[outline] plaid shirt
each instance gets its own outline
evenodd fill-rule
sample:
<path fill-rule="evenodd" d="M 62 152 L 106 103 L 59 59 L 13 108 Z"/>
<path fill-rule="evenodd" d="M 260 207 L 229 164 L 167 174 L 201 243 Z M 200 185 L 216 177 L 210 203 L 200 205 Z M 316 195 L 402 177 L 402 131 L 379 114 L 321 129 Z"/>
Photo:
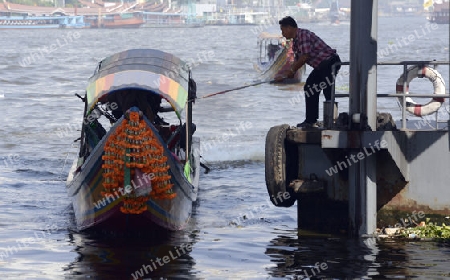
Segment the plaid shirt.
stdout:
<path fill-rule="evenodd" d="M 302 54 L 309 54 L 310 56 L 309 61 L 308 59 L 307 64 L 314 68 L 317 68 L 321 62 L 329 58 L 331 55 L 336 53 L 336 50 L 327 45 L 322 39 L 318 37 L 315 33 L 305 29 L 298 28 L 296 37 L 293 41 L 293 50 L 295 54 L 296 60 Z"/>

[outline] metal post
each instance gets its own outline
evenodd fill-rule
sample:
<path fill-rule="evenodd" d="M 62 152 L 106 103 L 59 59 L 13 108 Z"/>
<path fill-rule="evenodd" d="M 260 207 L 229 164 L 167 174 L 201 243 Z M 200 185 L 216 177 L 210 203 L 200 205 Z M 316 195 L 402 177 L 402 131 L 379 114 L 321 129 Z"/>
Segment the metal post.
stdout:
<path fill-rule="evenodd" d="M 404 95 L 402 97 L 402 129 L 406 129 L 406 96 Z M 408 84 L 407 83 L 407 64 L 404 64 L 403 67 L 403 94 L 407 94 L 406 93 Z"/>
<path fill-rule="evenodd" d="M 378 0 L 364 1 L 358 1 L 352 0 L 351 15 L 351 33 L 350 66 L 350 114 L 363 113 L 368 117 L 368 125 L 374 130 L 376 126 L 376 92 L 377 48 L 377 11 L 376 9 Z"/>
<path fill-rule="evenodd" d="M 331 125 L 329 126 L 325 125 L 325 128 L 330 129 L 332 129 L 334 126 L 334 122 L 335 110 L 334 112 L 335 106 L 335 93 L 336 73 L 336 67 L 337 65 L 341 65 L 341 63 L 334 63 L 332 66 L 332 75 L 333 81 L 330 99 L 331 104 L 329 108 L 328 108 L 330 111 L 327 116 L 327 119 L 323 118 L 325 123 Z M 324 112 L 326 108 L 324 106 Z"/>
<path fill-rule="evenodd" d="M 194 102 L 195 98 L 191 98 L 191 95 L 193 95 L 191 87 L 191 72 L 189 71 L 188 95 L 188 99 L 186 109 L 186 119 L 185 123 L 186 127 L 186 162 L 187 164 L 190 159 L 191 155 L 192 133 L 192 103 Z"/>
<path fill-rule="evenodd" d="M 438 109 L 435 113 L 435 130 L 438 130 L 439 128 L 439 123 L 438 125 L 439 120 L 438 113 Z"/>
<path fill-rule="evenodd" d="M 350 115 L 359 114 L 367 116 L 368 120 L 368 125 L 374 130 L 376 130 L 376 95 L 377 43 L 377 16 L 378 0 L 368 0 L 364 1 L 356 0 L 352 0 L 351 5 L 350 73 L 350 96 L 349 105 Z M 349 228 L 351 236 L 360 236 L 373 234 L 376 229 L 376 155 L 371 155 L 351 166 L 349 170 Z M 364 135 L 365 131 L 360 131 L 360 136 Z M 359 118 L 361 125 L 364 118 Z M 362 147 L 354 152 L 362 151 Z"/>

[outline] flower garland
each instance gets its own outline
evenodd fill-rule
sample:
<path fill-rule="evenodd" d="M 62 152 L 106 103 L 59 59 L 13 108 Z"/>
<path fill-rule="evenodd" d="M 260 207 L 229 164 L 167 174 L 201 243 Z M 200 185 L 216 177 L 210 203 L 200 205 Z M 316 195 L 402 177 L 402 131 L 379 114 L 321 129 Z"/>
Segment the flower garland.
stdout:
<path fill-rule="evenodd" d="M 154 134 L 152 130 L 148 128 L 142 117 L 142 112 L 132 111 L 126 113 L 126 117 L 117 129 L 108 139 L 105 144 L 103 159 L 103 184 L 104 190 L 101 195 L 113 195 L 122 186 L 130 185 L 130 180 L 134 175 L 137 167 L 145 174 L 153 174 L 151 182 L 152 188 L 151 192 L 147 195 L 143 196 L 138 196 L 134 190 L 124 196 L 123 201 L 123 205 L 120 209 L 122 213 L 129 214 L 139 214 L 147 210 L 147 202 L 150 198 L 155 199 L 172 199 L 177 195 L 172 191 L 171 176 L 167 173 L 170 167 L 167 163 L 167 157 L 163 155 L 164 149 Z"/>

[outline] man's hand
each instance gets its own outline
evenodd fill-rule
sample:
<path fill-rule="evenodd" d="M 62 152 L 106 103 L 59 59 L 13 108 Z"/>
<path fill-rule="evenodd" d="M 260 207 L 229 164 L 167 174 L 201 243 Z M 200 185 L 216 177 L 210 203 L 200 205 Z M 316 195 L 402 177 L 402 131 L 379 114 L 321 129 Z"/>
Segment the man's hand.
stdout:
<path fill-rule="evenodd" d="M 285 77 L 281 75 L 276 75 L 278 76 L 275 76 L 273 81 L 276 83 L 282 82 L 285 78 Z"/>
<path fill-rule="evenodd" d="M 283 73 L 284 76 L 288 78 L 294 78 L 295 73 L 296 71 L 291 70 L 293 69 L 287 69 L 289 70 L 285 70 Z"/>
<path fill-rule="evenodd" d="M 290 69 L 283 71 L 282 73 L 276 76 L 275 75 L 274 81 L 276 82 L 280 82 L 284 80 L 285 79 L 289 78 L 293 78 L 295 74 L 295 72 L 294 72 Z"/>

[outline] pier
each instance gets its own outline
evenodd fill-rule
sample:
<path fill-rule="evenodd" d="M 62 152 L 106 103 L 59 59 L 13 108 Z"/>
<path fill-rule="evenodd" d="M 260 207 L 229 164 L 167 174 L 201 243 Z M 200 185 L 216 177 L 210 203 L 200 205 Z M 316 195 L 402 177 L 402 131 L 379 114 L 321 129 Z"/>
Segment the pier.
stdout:
<path fill-rule="evenodd" d="M 438 65 L 448 65 L 449 61 L 405 61 L 377 64 L 377 0 L 363 1 L 351 0 L 350 62 L 346 63 L 350 68 L 349 111 L 337 114 L 334 93 L 331 100 L 324 105 L 324 126 L 316 129 L 304 130 L 285 124 L 270 128 L 266 140 L 266 180 L 269 196 L 280 192 L 289 194 L 290 198 L 275 206 L 291 207 L 297 199 L 298 228 L 343 233 L 356 237 L 373 237 L 379 228 L 388 227 L 408 218 L 414 213 L 423 213 L 438 220 L 450 215 L 450 190 L 448 186 L 450 179 L 450 145 L 448 129 L 406 128 L 406 111 L 424 115 L 427 110 L 437 109 L 449 95 L 441 76 L 429 77 L 435 87 L 435 94 L 408 94 L 409 77 L 413 75 L 423 78 Z M 377 65 L 390 65 L 403 69 L 403 79 L 397 80 L 397 94 L 377 95 Z M 401 98 L 402 118 L 401 122 L 393 120 L 388 112 L 377 112 L 377 98 Z M 411 96 L 433 98 L 426 106 L 411 103 Z"/>

